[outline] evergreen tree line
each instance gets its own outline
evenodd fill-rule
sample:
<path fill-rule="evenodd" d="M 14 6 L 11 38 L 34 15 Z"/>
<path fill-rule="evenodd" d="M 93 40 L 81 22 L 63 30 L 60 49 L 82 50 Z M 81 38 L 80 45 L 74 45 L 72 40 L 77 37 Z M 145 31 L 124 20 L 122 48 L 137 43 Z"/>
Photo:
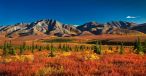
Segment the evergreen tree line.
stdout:
<path fill-rule="evenodd" d="M 139 38 L 135 41 L 134 46 L 133 52 L 137 54 L 145 54 L 146 52 L 146 40 L 142 43 L 140 39 L 141 38 Z M 93 47 L 94 52 L 97 54 L 102 54 L 102 52 L 101 45 L 102 45 L 100 41 L 97 41 L 95 45 Z M 124 54 L 125 52 L 124 47 L 123 43 L 124 44 L 122 41 L 120 47 L 121 48 L 117 47 L 117 50 L 119 50 L 119 54 Z M 112 50 L 112 47 L 109 47 L 109 50 Z"/>
<path fill-rule="evenodd" d="M 134 48 L 134 52 L 138 54 L 145 54 L 146 52 L 146 39 L 142 44 L 142 40 L 141 42 L 140 38 L 138 38 L 135 43 Z"/>
<path fill-rule="evenodd" d="M 45 45 L 47 46 L 42 46 L 36 45 L 33 41 L 32 44 L 29 46 L 25 44 L 27 43 L 23 42 L 22 45 L 16 46 L 17 45 L 12 45 L 11 41 L 9 42 L 5 42 L 1 47 L 0 45 L 0 49 L 4 50 L 3 51 L 3 55 L 13 55 L 20 54 L 20 55 L 24 53 L 26 51 L 31 51 L 33 54 L 35 51 L 39 51 L 46 50 L 51 51 L 52 55 L 54 51 L 62 51 L 66 52 L 73 51 L 80 51 L 91 50 L 95 50 L 93 51 L 97 54 L 102 54 L 103 52 L 101 48 L 101 44 L 102 45 L 100 41 L 97 41 L 95 45 L 91 46 L 80 45 L 76 45 L 72 46 L 67 43 L 60 43 L 56 46 L 55 47 L 56 43 L 52 43 Z M 139 54 L 145 54 L 146 52 L 146 40 L 143 44 L 140 39 L 139 37 L 135 42 L 134 47 L 134 53 Z M 118 49 L 120 54 L 124 54 L 125 52 L 123 43 L 121 41 L 120 49 L 118 46 L 117 51 Z M 109 50 L 111 50 L 113 49 L 109 47 Z"/>
<path fill-rule="evenodd" d="M 36 50 L 37 51 L 47 50 L 52 52 L 57 51 L 63 51 L 67 52 L 72 51 L 82 51 L 87 50 L 91 50 L 93 49 L 89 46 L 81 45 L 76 45 L 72 46 L 66 43 L 61 43 L 57 46 L 54 46 L 57 44 L 53 43 L 47 44 L 46 46 L 42 46 L 36 45 L 33 41 L 31 45 L 26 45 L 25 41 L 24 43 L 23 41 L 22 45 L 16 46 L 17 45 L 12 45 L 12 43 L 10 42 L 5 42 L 1 47 L 0 45 L 0 49 L 4 50 L 3 51 L 3 55 L 13 55 L 20 54 L 20 55 L 24 53 L 26 51 L 31 51 L 33 54 Z"/>
<path fill-rule="evenodd" d="M 3 55 L 6 55 L 4 56 L 11 54 L 11 55 L 15 55 L 16 53 L 15 46 L 14 48 L 11 44 L 11 42 L 7 43 L 5 42 L 3 46 L 0 46 L 0 47 L 3 51 Z"/>

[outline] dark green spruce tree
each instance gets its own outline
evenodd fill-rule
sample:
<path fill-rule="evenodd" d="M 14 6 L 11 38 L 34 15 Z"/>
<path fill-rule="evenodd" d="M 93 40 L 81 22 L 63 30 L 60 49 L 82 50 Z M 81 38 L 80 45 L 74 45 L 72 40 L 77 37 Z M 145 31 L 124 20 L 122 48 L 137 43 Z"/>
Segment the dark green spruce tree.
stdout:
<path fill-rule="evenodd" d="M 144 50 L 140 39 L 139 36 L 135 43 L 134 48 L 135 52 L 138 54 L 143 53 L 143 49 Z"/>
<path fill-rule="evenodd" d="M 101 46 L 99 42 L 97 41 L 93 48 L 95 53 L 98 54 L 102 54 Z"/>
<path fill-rule="evenodd" d="M 120 48 L 119 54 L 120 52 L 120 54 L 124 54 L 125 53 L 123 43 L 121 43 Z"/>

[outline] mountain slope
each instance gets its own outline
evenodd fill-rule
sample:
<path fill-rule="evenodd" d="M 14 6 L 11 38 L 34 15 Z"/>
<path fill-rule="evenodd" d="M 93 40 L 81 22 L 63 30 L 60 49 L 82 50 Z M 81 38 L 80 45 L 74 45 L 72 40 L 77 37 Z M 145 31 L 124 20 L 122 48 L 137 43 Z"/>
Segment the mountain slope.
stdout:
<path fill-rule="evenodd" d="M 105 24 L 101 24 L 94 22 L 90 22 L 83 25 L 76 27 L 83 32 L 86 31 L 88 31 L 96 35 L 101 34 L 136 34 L 134 33 L 139 34 L 143 34 L 141 32 L 134 30 L 132 30 L 130 29 L 137 26 L 137 24 L 128 22 L 120 21 L 111 21 L 113 22 L 109 22 Z"/>
<path fill-rule="evenodd" d="M 89 22 L 82 25 L 76 26 L 68 24 L 64 24 L 60 22 L 59 21 L 46 19 L 47 20 L 40 20 L 35 22 L 29 23 L 19 23 L 14 25 L 4 26 L 0 26 L 0 33 L 1 37 L 3 35 L 7 37 L 18 37 L 32 35 L 48 35 L 63 36 L 69 36 L 90 35 L 108 34 L 138 34 L 142 34 L 146 33 L 145 28 L 146 30 L 146 24 L 143 24 L 139 25 L 135 23 L 128 22 L 122 21 L 116 21 L 108 22 L 104 24 L 99 23 L 95 22 Z"/>
<path fill-rule="evenodd" d="M 141 24 L 137 26 L 132 28 L 131 30 L 136 30 L 141 32 L 146 33 L 146 23 L 142 24 Z"/>
<path fill-rule="evenodd" d="M 0 29 L 0 34 L 2 34 L 9 37 L 16 37 L 20 36 L 35 35 L 54 35 L 61 36 L 65 34 L 76 35 L 78 35 L 80 32 L 80 30 L 76 29 L 76 27 L 72 25 L 66 25 L 59 22 L 55 20 L 38 20 L 40 21 L 33 22 L 29 24 L 22 24 L 24 23 L 18 24 L 7 26 L 1 26 Z"/>
<path fill-rule="evenodd" d="M 77 29 L 81 30 L 83 32 L 84 31 L 88 31 L 92 33 L 98 35 L 96 34 L 101 34 L 102 32 L 102 30 L 104 26 L 103 25 L 96 22 L 90 22 L 86 23 L 82 25 L 77 27 Z"/>

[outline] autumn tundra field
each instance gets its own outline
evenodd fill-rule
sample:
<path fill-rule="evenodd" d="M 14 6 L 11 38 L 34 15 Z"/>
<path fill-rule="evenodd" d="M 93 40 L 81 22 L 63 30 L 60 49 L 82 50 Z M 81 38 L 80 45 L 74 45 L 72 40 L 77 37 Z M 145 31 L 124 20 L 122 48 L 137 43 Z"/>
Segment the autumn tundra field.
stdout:
<path fill-rule="evenodd" d="M 138 36 L 118 35 L 99 35 L 95 36 L 84 36 L 66 37 L 44 36 L 28 36 L 16 38 L 7 38 L 1 37 L 0 40 L 0 76 L 146 76 L 146 36 Z"/>

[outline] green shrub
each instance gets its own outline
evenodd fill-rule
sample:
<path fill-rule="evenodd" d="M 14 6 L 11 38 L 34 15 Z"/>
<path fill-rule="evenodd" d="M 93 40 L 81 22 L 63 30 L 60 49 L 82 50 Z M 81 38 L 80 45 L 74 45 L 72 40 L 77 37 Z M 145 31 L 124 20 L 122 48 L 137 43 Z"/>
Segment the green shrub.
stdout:
<path fill-rule="evenodd" d="M 49 57 L 55 57 L 55 55 L 53 51 L 52 50 L 49 54 Z"/>
<path fill-rule="evenodd" d="M 135 52 L 138 54 L 144 52 L 144 50 L 140 39 L 139 36 L 135 43 L 134 48 Z"/>
<path fill-rule="evenodd" d="M 39 46 L 38 50 L 41 51 L 42 51 L 42 46 Z"/>
<path fill-rule="evenodd" d="M 31 51 L 33 53 L 34 53 L 34 49 L 39 47 L 37 46 L 36 45 L 35 47 L 34 42 L 32 42 Z"/>
<path fill-rule="evenodd" d="M 143 46 L 143 52 L 146 53 L 146 41 L 145 39 Z"/>
<path fill-rule="evenodd" d="M 16 50 L 13 49 L 13 47 L 10 51 L 9 49 L 9 54 L 14 55 L 16 55 Z"/>
<path fill-rule="evenodd" d="M 98 40 L 94 46 L 94 48 L 93 48 L 95 53 L 98 54 L 102 54 L 101 45 L 102 44 L 99 44 Z"/>
<path fill-rule="evenodd" d="M 125 52 L 123 45 L 123 43 L 121 43 L 120 50 L 119 54 L 120 52 L 120 54 L 124 54 Z"/>
<path fill-rule="evenodd" d="M 7 42 L 6 41 L 2 47 L 3 53 L 4 56 L 11 55 L 16 55 L 16 50 L 14 49 L 14 45 L 13 47 L 10 41 L 9 43 Z"/>

